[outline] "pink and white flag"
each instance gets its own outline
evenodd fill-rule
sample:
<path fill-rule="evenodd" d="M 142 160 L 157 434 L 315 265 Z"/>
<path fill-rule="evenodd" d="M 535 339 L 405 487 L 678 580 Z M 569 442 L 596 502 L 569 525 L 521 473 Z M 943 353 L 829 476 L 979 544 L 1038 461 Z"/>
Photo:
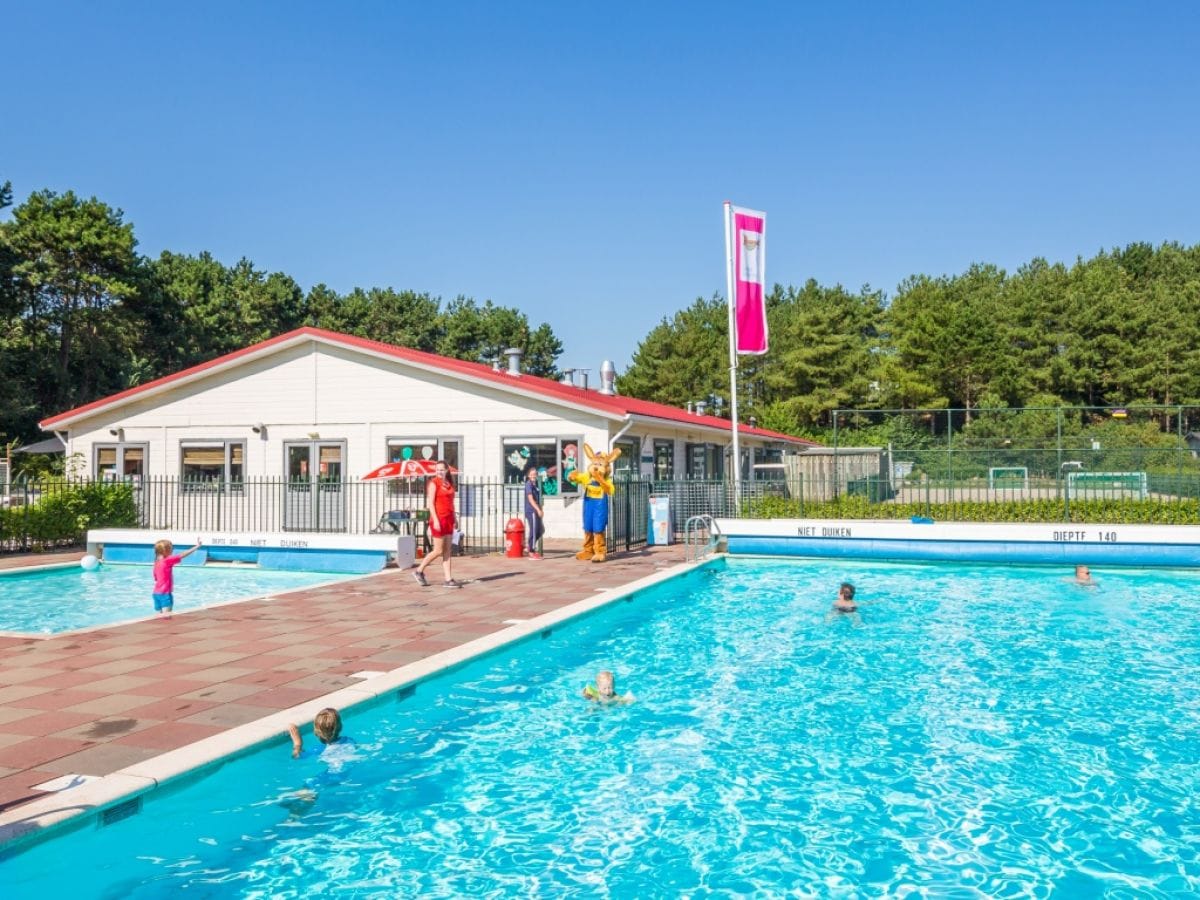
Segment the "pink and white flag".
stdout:
<path fill-rule="evenodd" d="M 736 337 L 735 351 L 741 355 L 762 355 L 768 351 L 768 333 L 765 304 L 765 213 L 736 207 L 729 207 L 733 222 L 730 232 L 733 241 L 734 285 L 734 314 Z"/>

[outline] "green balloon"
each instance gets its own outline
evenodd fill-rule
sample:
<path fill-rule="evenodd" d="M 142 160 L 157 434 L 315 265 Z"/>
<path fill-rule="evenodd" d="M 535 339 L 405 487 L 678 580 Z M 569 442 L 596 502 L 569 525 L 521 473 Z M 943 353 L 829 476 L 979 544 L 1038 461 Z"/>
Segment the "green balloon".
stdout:
<path fill-rule="evenodd" d="M 407 460 L 411 459 L 413 454 L 412 448 L 407 446 L 402 449 L 402 459 Z"/>

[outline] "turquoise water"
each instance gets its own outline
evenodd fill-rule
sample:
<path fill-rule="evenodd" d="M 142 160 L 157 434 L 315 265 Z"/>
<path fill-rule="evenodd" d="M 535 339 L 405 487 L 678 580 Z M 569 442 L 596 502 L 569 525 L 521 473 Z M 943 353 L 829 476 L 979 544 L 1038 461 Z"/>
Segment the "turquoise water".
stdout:
<path fill-rule="evenodd" d="M 78 566 L 13 573 L 0 573 L 0 630 L 32 634 L 50 634 L 154 615 L 152 566 L 106 564 L 89 573 Z M 174 612 L 179 613 L 225 601 L 265 595 L 343 579 L 339 574 L 261 570 L 253 567 L 179 566 L 174 569 Z"/>
<path fill-rule="evenodd" d="M 233 762 L 196 784 L 145 804 L 142 814 L 40 845 L 3 863 L 6 895 L 49 897 L 86 883 L 92 897 L 298 897 L 331 893 L 376 897 L 738 896 L 1170 896 L 1200 892 L 1200 606 L 1196 574 L 1094 569 L 1098 587 L 1078 587 L 1059 569 L 734 560 L 668 583 L 594 617 L 418 686 L 413 695 L 346 718 L 361 758 L 331 776 L 318 758 L 292 761 L 286 741 Z M 636 693 L 633 705 L 601 708 L 578 697 L 600 667 L 615 669 L 618 689 Z M 825 615 L 842 579 L 857 584 L 861 623 Z M 311 802 L 287 796 L 307 784 L 316 792 Z"/>

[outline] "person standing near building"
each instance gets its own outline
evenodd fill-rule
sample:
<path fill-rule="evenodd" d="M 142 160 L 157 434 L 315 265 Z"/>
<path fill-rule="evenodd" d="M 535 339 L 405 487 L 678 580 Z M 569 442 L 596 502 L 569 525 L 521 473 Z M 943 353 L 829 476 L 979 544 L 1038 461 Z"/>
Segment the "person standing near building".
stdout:
<path fill-rule="evenodd" d="M 436 558 L 441 557 L 444 576 L 444 586 L 452 588 L 461 588 L 461 584 L 453 579 L 451 569 L 456 520 L 454 509 L 456 489 L 451 478 L 448 465 L 443 461 L 437 461 L 435 468 L 435 475 L 427 480 L 426 498 L 429 515 L 429 533 L 431 537 L 432 548 L 417 567 L 412 577 L 423 587 L 428 585 L 424 571 Z"/>
<path fill-rule="evenodd" d="M 524 484 L 524 511 L 527 528 L 529 559 L 538 560 L 542 558 L 538 550 L 539 542 L 544 533 L 544 511 L 540 486 L 538 482 L 538 471 L 536 466 L 531 464 L 526 468 L 526 480 Z"/>

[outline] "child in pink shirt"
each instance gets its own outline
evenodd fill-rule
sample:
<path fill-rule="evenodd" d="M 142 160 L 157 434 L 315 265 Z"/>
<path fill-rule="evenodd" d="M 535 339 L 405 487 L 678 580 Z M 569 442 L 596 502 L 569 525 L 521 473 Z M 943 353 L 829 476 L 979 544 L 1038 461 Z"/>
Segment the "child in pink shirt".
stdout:
<path fill-rule="evenodd" d="M 173 568 L 189 555 L 200 549 L 201 544 L 198 538 L 195 546 L 181 554 L 173 555 L 173 544 L 168 540 L 160 540 L 155 545 L 155 560 L 153 568 L 154 588 L 153 593 L 154 607 L 160 617 L 170 617 L 173 609 Z"/>

